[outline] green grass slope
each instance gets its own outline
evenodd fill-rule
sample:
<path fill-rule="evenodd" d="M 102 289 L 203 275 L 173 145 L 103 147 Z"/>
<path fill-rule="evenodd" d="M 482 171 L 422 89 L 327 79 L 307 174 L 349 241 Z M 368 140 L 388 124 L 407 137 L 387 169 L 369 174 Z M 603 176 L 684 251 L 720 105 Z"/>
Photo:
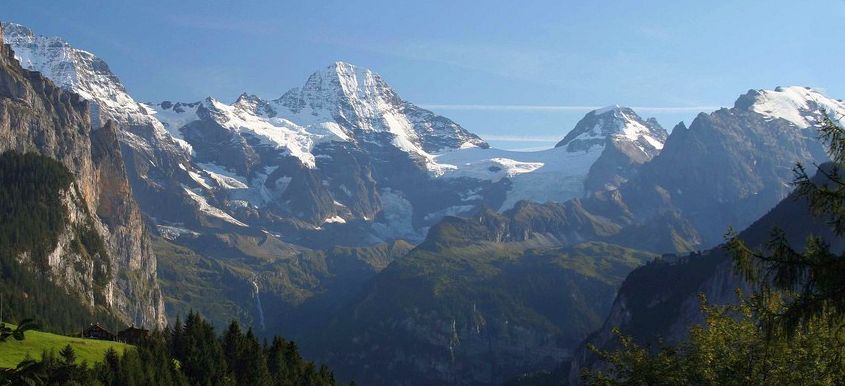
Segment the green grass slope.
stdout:
<path fill-rule="evenodd" d="M 28 356 L 34 359 L 41 359 L 43 351 L 53 351 L 57 353 L 68 344 L 72 346 L 76 354 L 78 363 L 86 362 L 90 365 L 102 361 L 105 353 L 111 347 L 120 354 L 132 346 L 117 342 L 78 338 L 37 331 L 26 331 L 24 340 L 20 341 L 10 338 L 5 342 L 0 344 L 0 368 L 13 368 Z"/>

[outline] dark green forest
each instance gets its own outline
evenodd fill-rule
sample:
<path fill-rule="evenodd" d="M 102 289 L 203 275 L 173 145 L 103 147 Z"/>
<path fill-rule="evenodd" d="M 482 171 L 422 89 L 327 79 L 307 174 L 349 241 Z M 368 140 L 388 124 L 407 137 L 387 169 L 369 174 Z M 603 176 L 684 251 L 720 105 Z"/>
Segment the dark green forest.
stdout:
<path fill-rule="evenodd" d="M 67 224 L 67 213 L 62 203 L 60 193 L 70 187 L 73 180 L 72 174 L 60 163 L 50 158 L 34 154 L 21 154 L 13 152 L 0 153 L 0 257 L 14 256 L 23 252 L 30 253 L 33 261 L 43 269 L 47 267 L 47 254 L 55 247 L 60 230 Z"/>

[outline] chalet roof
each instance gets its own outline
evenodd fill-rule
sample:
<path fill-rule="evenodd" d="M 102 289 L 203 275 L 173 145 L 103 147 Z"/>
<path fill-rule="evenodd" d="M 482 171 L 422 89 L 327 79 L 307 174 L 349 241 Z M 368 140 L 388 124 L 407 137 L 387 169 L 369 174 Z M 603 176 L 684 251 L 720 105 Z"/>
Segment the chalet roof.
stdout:
<path fill-rule="evenodd" d="M 107 332 L 109 331 L 98 323 L 91 323 L 85 330 L 85 331 L 94 330 L 98 330 L 107 331 Z"/>

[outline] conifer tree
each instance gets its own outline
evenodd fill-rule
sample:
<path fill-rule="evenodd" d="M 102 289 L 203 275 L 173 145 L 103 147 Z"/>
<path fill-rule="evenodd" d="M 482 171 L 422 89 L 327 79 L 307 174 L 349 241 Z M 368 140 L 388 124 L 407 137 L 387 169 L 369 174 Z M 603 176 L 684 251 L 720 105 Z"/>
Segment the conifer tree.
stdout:
<path fill-rule="evenodd" d="M 239 384 L 247 384 L 259 386 L 264 385 L 270 385 L 271 381 L 267 363 L 266 357 L 251 328 L 250 328 L 242 339 L 243 346 L 239 360 L 242 369 L 238 377 Z"/>
<path fill-rule="evenodd" d="M 62 358 L 62 362 L 67 365 L 71 365 L 75 364 L 76 360 L 76 354 L 73 348 L 69 343 L 59 352 L 60 357 Z"/>
<path fill-rule="evenodd" d="M 222 339 L 222 346 L 223 352 L 229 367 L 229 372 L 239 379 L 239 375 L 242 373 L 244 364 L 240 360 L 242 348 L 242 333 L 238 322 L 233 320 L 230 324 Z"/>
<path fill-rule="evenodd" d="M 269 372 L 274 380 L 276 385 L 288 385 L 284 382 L 291 376 L 285 358 L 286 341 L 280 337 L 274 337 L 270 346 L 268 349 L 267 359 Z"/>
<path fill-rule="evenodd" d="M 828 242 L 817 235 L 808 235 L 802 252 L 790 244 L 783 230 L 774 229 L 771 239 L 763 250 L 752 249 L 733 232 L 729 232 L 727 246 L 734 258 L 736 269 L 759 289 L 759 294 L 767 299 L 784 297 L 785 305 L 779 312 L 766 314 L 762 321 L 770 336 L 777 333 L 791 334 L 820 318 L 841 327 L 845 311 L 845 255 L 832 251 Z M 845 236 L 845 177 L 840 173 L 845 163 L 845 129 L 825 114 L 820 127 L 820 139 L 825 143 L 832 162 L 824 165 L 813 165 L 818 175 L 813 179 L 802 164 L 796 164 L 794 185 L 799 198 L 806 201 L 814 215 L 830 224 L 835 237 Z"/>

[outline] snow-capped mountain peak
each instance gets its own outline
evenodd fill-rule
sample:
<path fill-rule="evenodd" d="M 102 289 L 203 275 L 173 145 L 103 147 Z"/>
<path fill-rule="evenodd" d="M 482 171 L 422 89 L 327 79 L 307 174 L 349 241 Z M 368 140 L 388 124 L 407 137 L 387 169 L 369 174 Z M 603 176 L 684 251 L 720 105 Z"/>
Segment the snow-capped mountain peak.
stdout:
<path fill-rule="evenodd" d="M 554 147 L 564 147 L 571 152 L 586 151 L 595 146 L 602 147 L 606 145 L 607 140 L 633 142 L 645 152 L 659 151 L 669 134 L 653 119 L 644 120 L 630 108 L 616 105 L 591 111 L 585 115 L 567 135 Z"/>
<path fill-rule="evenodd" d="M 392 99 L 401 101 L 396 94 L 382 78 L 370 70 L 361 68 L 345 62 L 335 62 L 335 63 L 310 75 L 302 87 L 291 89 L 275 102 L 289 109 L 292 113 L 297 114 L 305 113 L 316 117 L 331 118 L 338 114 L 354 123 L 364 123 L 368 129 L 372 127 L 364 118 L 371 118 L 373 114 L 378 112 L 374 107 L 387 99 Z"/>
<path fill-rule="evenodd" d="M 306 125 L 317 125 L 330 121 L 336 123 L 348 133 L 361 130 L 365 135 L 369 132 L 387 132 L 393 135 L 393 144 L 406 152 L 429 158 L 422 148 L 419 136 L 414 129 L 414 124 L 405 113 L 405 104 L 381 77 L 369 70 L 360 68 L 344 62 L 336 62 L 328 67 L 311 75 L 301 89 L 292 90 L 278 100 L 279 106 L 288 110 L 289 114 L 281 113 L 294 121 L 306 123 Z"/>
<path fill-rule="evenodd" d="M 322 82 L 328 81 L 332 83 L 336 82 L 340 86 L 340 90 L 346 97 L 355 98 L 372 101 L 374 96 L 381 92 L 395 96 L 395 92 L 390 87 L 379 75 L 366 68 L 360 68 L 347 62 L 336 62 L 322 71 L 315 73 L 303 89 L 307 91 L 316 79 Z"/>
<path fill-rule="evenodd" d="M 2 27 L 6 44 L 10 44 L 15 52 L 15 56 L 24 68 L 40 72 L 59 86 L 68 89 L 78 82 L 78 78 L 75 68 L 76 56 L 83 54 L 91 55 L 90 53 L 73 49 L 64 39 L 57 37 L 47 37 L 35 35 L 30 29 L 22 25 L 13 23 L 4 23 Z"/>
<path fill-rule="evenodd" d="M 428 158 L 428 154 L 447 149 L 455 149 L 468 146 L 488 147 L 486 143 L 478 137 L 468 132 L 454 122 L 402 100 L 393 88 L 379 75 L 372 71 L 344 62 L 337 62 L 312 74 L 301 88 L 292 89 L 272 103 L 277 111 L 291 120 L 309 125 L 320 124 L 331 120 L 348 133 L 359 132 L 361 137 L 371 137 L 370 133 L 390 133 L 394 136 L 393 144 L 406 152 Z"/>
<path fill-rule="evenodd" d="M 207 115 L 223 127 L 239 133 L 246 132 L 294 155 L 308 167 L 316 167 L 312 150 L 316 144 L 327 141 L 367 142 L 393 146 L 420 160 L 428 169 L 436 173 L 440 170 L 431 153 L 445 149 L 456 149 L 470 147 L 487 147 L 486 143 L 478 137 L 468 132 L 452 121 L 406 102 L 376 73 L 344 62 L 338 62 L 312 74 L 301 88 L 292 89 L 276 100 L 266 101 L 254 95 L 243 93 L 231 106 L 211 98 L 196 105 L 163 103 L 156 106 L 157 116 L 174 136 L 181 138 L 180 128 Z"/>
<path fill-rule="evenodd" d="M 338 108 L 337 104 L 345 102 L 352 103 L 357 113 L 363 116 L 368 112 L 363 109 L 366 105 L 373 105 L 379 102 L 389 100 L 393 102 L 401 102 L 393 89 L 377 74 L 368 69 L 358 67 L 347 62 L 336 62 L 331 65 L 310 75 L 308 79 L 301 89 L 301 94 L 304 100 L 315 110 L 322 108 Z"/>
<path fill-rule="evenodd" d="M 623 108 L 621 106 L 617 104 L 615 105 L 611 105 L 596 109 L 591 112 L 596 115 L 601 115 L 609 113 L 613 113 Z"/>
<path fill-rule="evenodd" d="M 89 52 L 75 48 L 62 38 L 40 36 L 35 34 L 28 28 L 19 24 L 3 23 L 2 27 L 5 37 L 5 43 L 10 45 L 22 67 L 41 73 L 64 89 L 73 91 L 85 99 L 97 102 L 92 111 L 92 123 L 96 126 L 108 119 L 131 124 L 151 124 L 154 120 L 149 117 L 146 110 L 129 95 L 120 81 L 111 71 L 105 62 Z"/>
<path fill-rule="evenodd" d="M 112 73 L 107 63 L 90 52 L 75 48 L 62 38 L 39 36 L 23 25 L 12 23 L 2 23 L 5 43 L 10 45 L 22 67 L 34 71 L 38 71 L 62 88 L 77 93 L 83 98 L 91 102 L 91 119 L 93 127 L 98 127 L 110 119 L 129 130 L 120 130 L 119 134 L 128 142 L 139 148 L 150 147 L 145 142 L 151 141 L 173 153 L 190 152 L 190 146 L 178 136 L 169 135 L 168 131 L 153 115 L 153 109 L 134 100 L 128 93 L 118 77 Z M 137 130 L 142 127 L 150 129 Z"/>
<path fill-rule="evenodd" d="M 753 111 L 773 119 L 783 119 L 801 128 L 811 128 L 817 125 L 821 117 L 821 110 L 825 110 L 830 117 L 838 120 L 845 116 L 845 103 L 825 96 L 821 91 L 807 87 L 791 86 L 789 87 L 778 87 L 773 90 L 752 90 L 738 98 L 735 104 L 736 108 Z"/>

